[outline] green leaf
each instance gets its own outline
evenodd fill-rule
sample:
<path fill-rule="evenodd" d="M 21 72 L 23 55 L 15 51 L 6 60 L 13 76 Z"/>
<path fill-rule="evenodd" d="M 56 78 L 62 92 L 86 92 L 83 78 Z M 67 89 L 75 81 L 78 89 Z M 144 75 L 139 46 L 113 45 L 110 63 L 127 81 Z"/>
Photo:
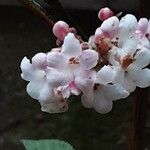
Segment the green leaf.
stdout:
<path fill-rule="evenodd" d="M 27 150 L 73 150 L 73 147 L 69 144 L 63 141 L 57 140 L 21 140 L 23 143 L 26 149 Z"/>

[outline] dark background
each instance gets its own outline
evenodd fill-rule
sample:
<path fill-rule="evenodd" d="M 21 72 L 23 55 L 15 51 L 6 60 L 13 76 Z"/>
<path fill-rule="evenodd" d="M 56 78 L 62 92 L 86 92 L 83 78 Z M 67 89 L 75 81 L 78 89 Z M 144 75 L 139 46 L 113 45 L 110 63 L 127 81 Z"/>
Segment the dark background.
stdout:
<path fill-rule="evenodd" d="M 120 150 L 127 150 L 128 144 L 128 138 L 130 134 L 131 123 L 133 119 L 133 112 L 132 105 L 135 98 L 134 92 L 128 99 L 115 102 L 113 110 L 111 113 L 104 115 L 99 114 L 92 110 L 85 109 L 81 104 L 78 98 L 72 98 L 69 110 L 68 112 L 61 114 L 49 114 L 41 112 L 39 104 L 27 95 L 25 88 L 27 83 L 20 78 L 20 63 L 23 57 L 26 56 L 30 58 L 37 53 L 42 51 L 46 52 L 55 46 L 55 38 L 52 33 L 51 28 L 40 18 L 35 16 L 27 10 L 17 5 L 12 6 L 6 5 L 1 5 L 0 8 L 0 150 L 22 150 L 24 149 L 19 139 L 58 139 L 67 141 L 73 145 L 76 150 Z M 98 9 L 106 5 L 105 1 L 100 5 L 94 8 L 86 7 L 92 5 L 91 1 L 87 2 L 85 8 L 82 1 L 82 8 L 79 1 L 73 8 L 73 0 L 72 4 L 62 3 L 66 11 L 63 10 L 59 3 L 53 0 L 51 2 L 51 6 L 45 8 L 53 17 L 55 21 L 60 20 L 64 20 L 72 26 L 79 28 L 79 32 L 81 31 L 87 36 L 92 35 L 101 22 L 97 18 Z M 144 0 L 141 4 L 138 0 L 138 6 L 130 5 L 131 0 L 128 0 L 125 5 L 119 1 L 113 4 L 114 1 L 107 2 L 115 12 L 126 11 L 123 13 L 134 13 L 137 17 L 141 16 L 145 16 L 149 18 L 149 5 L 148 0 Z M 143 118 L 147 115 L 144 125 L 142 137 L 144 143 L 144 147 L 150 149 L 150 125 L 149 108 Z M 45 7 L 46 5 L 42 1 L 41 3 Z M 13 4 L 11 0 L 8 4 Z M 149 103 L 148 101 L 147 107 L 149 107 Z M 148 100 L 150 100 L 148 95 Z M 119 10 L 118 4 L 120 8 Z"/>

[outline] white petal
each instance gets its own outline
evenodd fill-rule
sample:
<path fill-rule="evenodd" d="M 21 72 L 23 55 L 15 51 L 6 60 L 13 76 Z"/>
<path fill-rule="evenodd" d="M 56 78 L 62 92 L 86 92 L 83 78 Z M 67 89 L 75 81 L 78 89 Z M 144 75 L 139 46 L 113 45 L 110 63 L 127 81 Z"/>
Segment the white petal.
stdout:
<path fill-rule="evenodd" d="M 150 69 L 146 68 L 147 69 L 144 69 L 138 74 L 136 78 L 136 82 L 137 86 L 141 88 L 145 88 L 150 86 Z"/>
<path fill-rule="evenodd" d="M 73 79 L 73 77 L 71 73 L 69 72 L 60 72 L 57 70 L 52 68 L 48 68 L 46 77 L 48 82 L 49 83 L 51 87 L 57 87 L 66 85 L 70 83 Z"/>
<path fill-rule="evenodd" d="M 58 52 L 50 52 L 47 54 L 47 58 L 48 66 L 54 68 L 60 68 L 64 67 L 66 62 L 65 57 L 62 53 Z"/>
<path fill-rule="evenodd" d="M 43 81 L 37 81 L 39 82 L 35 81 L 30 81 L 32 82 L 28 83 L 27 87 L 26 90 L 27 88 L 27 93 L 33 98 L 37 100 L 40 100 L 40 93 L 43 87 L 44 85 L 45 87 L 45 82 Z"/>
<path fill-rule="evenodd" d="M 138 67 L 134 66 L 130 66 L 128 70 L 129 75 L 130 75 L 135 82 L 137 86 L 141 88 L 145 88 L 150 86 L 150 69 L 147 68 L 143 69 L 139 69 Z"/>
<path fill-rule="evenodd" d="M 34 77 L 34 69 L 31 63 L 30 64 L 30 60 L 25 57 L 24 57 L 21 63 L 20 67 L 22 71 L 21 77 L 25 80 L 28 81 L 32 80 Z"/>
<path fill-rule="evenodd" d="M 40 92 L 39 99 L 40 103 L 45 104 L 50 103 L 48 102 L 54 101 L 54 93 L 52 88 L 47 84 L 45 84 L 45 87 L 44 85 Z"/>
<path fill-rule="evenodd" d="M 46 70 L 47 64 L 47 59 L 45 58 L 47 58 L 46 54 L 41 52 L 41 53 L 36 54 L 32 59 L 32 63 L 35 68 L 44 70 L 45 68 Z"/>
<path fill-rule="evenodd" d="M 143 68 L 149 65 L 150 63 L 150 51 L 146 48 L 143 47 L 143 48 L 139 50 L 136 54 L 134 58 L 136 60 L 132 63 L 140 67 L 141 68 Z"/>
<path fill-rule="evenodd" d="M 114 85 L 109 84 L 103 87 L 104 93 L 107 98 L 111 100 L 118 100 L 122 98 L 126 98 L 129 94 L 123 87 L 118 84 L 112 84 Z"/>
<path fill-rule="evenodd" d="M 103 22 L 100 28 L 103 29 L 101 30 L 110 36 L 108 37 L 114 37 L 116 34 L 119 28 L 119 19 L 115 16 L 109 18 Z"/>
<path fill-rule="evenodd" d="M 140 40 L 142 46 L 145 47 L 150 50 L 150 43 L 148 39 L 144 36 L 144 38 L 143 36 Z"/>
<path fill-rule="evenodd" d="M 80 63 L 84 69 L 88 70 L 91 69 L 96 66 L 98 59 L 98 53 L 96 51 L 92 50 L 85 50 L 81 53 L 83 54 L 78 58 L 80 59 Z"/>
<path fill-rule="evenodd" d="M 138 23 L 136 17 L 134 15 L 128 14 L 123 17 L 122 18 L 120 21 L 119 28 L 120 26 L 120 35 L 123 36 L 124 34 L 124 36 L 133 34 L 137 28 L 138 27 Z"/>
<path fill-rule="evenodd" d="M 134 34 L 134 35 L 129 36 L 123 35 L 119 40 L 120 55 L 123 57 L 127 55 L 131 55 L 131 56 L 136 52 L 138 45 L 139 40 L 138 42 L 138 36 Z"/>
<path fill-rule="evenodd" d="M 134 81 L 129 77 L 128 73 L 127 72 L 124 76 L 124 82 L 121 84 L 123 87 L 125 89 L 130 93 L 134 91 L 136 89 L 136 85 Z"/>
<path fill-rule="evenodd" d="M 112 106 L 113 106 L 112 100 L 106 98 L 100 90 L 102 89 L 98 90 L 95 92 L 94 93 L 94 97 L 93 106 L 96 111 L 102 114 L 104 114 L 110 112 L 112 110 Z"/>
<path fill-rule="evenodd" d="M 69 85 L 62 87 L 61 90 L 63 98 L 69 98 L 71 94 L 71 90 L 70 89 L 68 86 Z"/>
<path fill-rule="evenodd" d="M 62 52 L 61 50 L 62 53 L 71 57 L 76 57 L 80 55 L 82 51 L 81 46 L 79 40 L 75 38 L 74 34 L 70 33 L 65 37 L 64 42 L 64 44 L 62 46 Z"/>
<path fill-rule="evenodd" d="M 113 81 L 113 72 L 114 74 L 112 67 L 110 66 L 104 66 L 104 68 L 103 66 L 99 72 L 98 70 L 97 78 L 97 82 L 104 85 L 105 84 L 114 82 Z"/>
<path fill-rule="evenodd" d="M 75 82 L 78 88 L 82 91 L 83 95 L 81 96 L 81 100 L 84 107 L 88 108 L 92 108 L 93 106 L 93 90 L 94 82 L 92 80 L 88 79 L 81 78 L 77 78 L 76 77 Z"/>

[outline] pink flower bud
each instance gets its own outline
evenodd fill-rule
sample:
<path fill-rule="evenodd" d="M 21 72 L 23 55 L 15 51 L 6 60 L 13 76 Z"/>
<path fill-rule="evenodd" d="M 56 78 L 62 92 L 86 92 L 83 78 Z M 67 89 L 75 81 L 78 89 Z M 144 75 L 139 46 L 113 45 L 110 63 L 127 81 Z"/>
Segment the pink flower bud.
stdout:
<path fill-rule="evenodd" d="M 69 33 L 69 25 L 63 21 L 59 21 L 56 23 L 55 24 L 53 28 L 53 34 L 59 39 L 63 41 L 65 36 Z"/>
<path fill-rule="evenodd" d="M 45 53 L 39 53 L 35 55 L 32 59 L 32 63 L 34 66 L 34 67 L 42 70 L 46 68 L 47 64 L 47 58 L 46 60 L 47 57 Z"/>
<path fill-rule="evenodd" d="M 100 10 L 98 14 L 98 18 L 102 21 L 103 21 L 115 15 L 114 14 L 108 7 L 106 7 L 101 9 Z"/>
<path fill-rule="evenodd" d="M 95 43 L 97 43 L 98 44 L 101 39 L 105 37 L 104 33 L 101 29 L 100 26 L 99 28 L 97 28 L 95 32 L 94 39 Z"/>
<path fill-rule="evenodd" d="M 141 18 L 138 23 L 138 30 L 139 30 L 143 33 L 141 34 L 145 34 L 148 28 L 148 19 L 146 18 Z"/>

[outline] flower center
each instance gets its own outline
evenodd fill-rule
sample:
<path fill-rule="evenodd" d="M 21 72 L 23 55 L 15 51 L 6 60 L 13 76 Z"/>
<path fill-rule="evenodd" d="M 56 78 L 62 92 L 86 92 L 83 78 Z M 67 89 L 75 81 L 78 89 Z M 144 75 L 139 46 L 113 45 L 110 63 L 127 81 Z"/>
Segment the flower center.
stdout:
<path fill-rule="evenodd" d="M 69 64 L 71 65 L 75 65 L 79 64 L 79 62 L 78 58 L 72 57 L 69 59 Z"/>
<path fill-rule="evenodd" d="M 123 69 L 127 69 L 127 68 L 134 60 L 132 56 L 128 55 L 124 57 L 121 63 L 121 65 Z"/>

